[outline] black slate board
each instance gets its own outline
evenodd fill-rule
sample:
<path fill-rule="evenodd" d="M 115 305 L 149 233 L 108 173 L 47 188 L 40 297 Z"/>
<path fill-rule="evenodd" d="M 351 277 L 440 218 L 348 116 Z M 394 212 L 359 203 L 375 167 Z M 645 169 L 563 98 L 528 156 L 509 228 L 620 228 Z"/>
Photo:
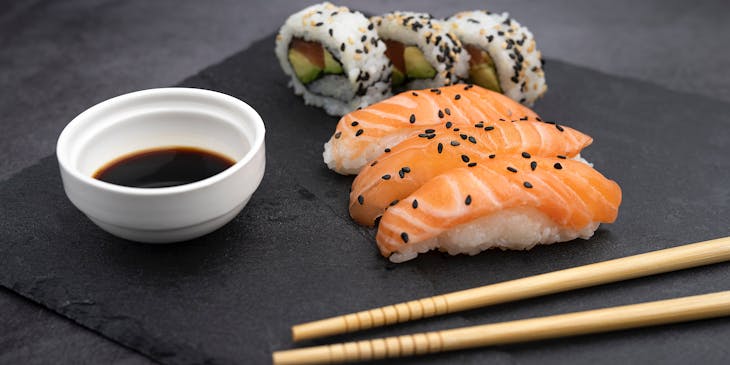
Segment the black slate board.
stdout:
<path fill-rule="evenodd" d="M 730 212 L 730 105 L 700 97 L 668 91 L 645 83 L 618 78 L 559 62 L 547 62 L 550 91 L 535 109 L 546 119 L 560 120 L 595 137 L 595 143 L 584 154 L 602 172 L 620 183 L 625 196 L 617 223 L 600 228 L 593 239 L 542 247 L 526 252 L 490 251 L 474 257 L 448 257 L 434 252 L 402 265 L 391 264 L 379 256 L 372 240 L 373 233 L 350 222 L 346 207 L 350 179 L 328 171 L 321 160 L 321 148 L 337 120 L 304 103 L 290 92 L 273 56 L 273 36 L 268 38 L 182 82 L 183 86 L 213 89 L 241 98 L 260 112 L 267 126 L 267 170 L 263 183 L 243 212 L 226 227 L 194 242 L 162 246 L 134 244 L 112 237 L 97 228 L 67 201 L 61 187 L 55 157 L 51 156 L 0 185 L 0 284 L 114 340 L 164 363 L 266 363 L 274 350 L 292 348 L 288 326 L 300 322 L 642 252 L 728 235 Z M 730 359 L 725 340 L 730 336 L 730 318 L 657 328 L 452 353 L 406 360 L 413 363 L 548 363 L 587 362 L 611 364 L 616 362 L 719 363 Z M 336 341 L 494 322 L 730 289 L 730 265 L 713 266 L 572 292 L 330 339 Z"/>

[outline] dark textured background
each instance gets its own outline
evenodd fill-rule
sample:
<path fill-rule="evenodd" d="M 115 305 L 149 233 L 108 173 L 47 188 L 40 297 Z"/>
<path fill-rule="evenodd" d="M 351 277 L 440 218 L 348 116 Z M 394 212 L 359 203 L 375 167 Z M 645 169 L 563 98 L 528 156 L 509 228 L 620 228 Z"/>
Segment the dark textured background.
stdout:
<path fill-rule="evenodd" d="M 74 116 L 87 107 L 106 98 L 136 89 L 170 85 L 201 68 L 249 45 L 255 40 L 275 30 L 288 14 L 303 6 L 298 2 L 269 1 L 259 3 L 223 2 L 204 4 L 193 2 L 74 2 L 29 1 L 0 3 L 0 73 L 2 124 L 0 151 L 4 157 L 0 162 L 0 179 L 6 179 L 52 152 L 58 132 Z M 594 2 L 572 1 L 520 3 L 489 2 L 491 10 L 508 10 L 537 34 L 539 45 L 545 55 L 621 75 L 644 79 L 674 89 L 730 100 L 730 76 L 725 70 L 730 61 L 730 53 L 724 47 L 730 27 L 725 21 L 728 11 L 722 2 Z M 143 363 L 147 360 L 6 291 L 0 297 L 0 363 L 82 363 L 96 362 Z M 358 4 L 357 8 L 374 13 L 398 8 L 427 10 L 438 16 L 450 14 L 452 10 L 483 6 L 481 2 L 461 2 L 409 1 L 392 5 L 381 1 Z M 699 333 L 711 334 L 713 327 L 689 326 Z M 648 358 L 665 359 L 657 354 L 647 353 Z M 532 354 L 539 360 L 539 349 Z"/>

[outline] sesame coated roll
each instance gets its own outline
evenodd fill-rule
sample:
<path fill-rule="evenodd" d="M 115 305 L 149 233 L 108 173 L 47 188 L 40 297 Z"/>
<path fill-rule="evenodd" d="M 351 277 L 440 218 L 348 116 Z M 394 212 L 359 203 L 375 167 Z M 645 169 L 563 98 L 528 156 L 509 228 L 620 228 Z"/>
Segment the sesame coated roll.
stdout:
<path fill-rule="evenodd" d="M 411 89 L 419 89 L 446 86 L 457 83 L 468 76 L 468 57 L 456 35 L 448 31 L 448 24 L 440 20 L 432 18 L 429 14 L 409 12 L 394 12 L 371 18 L 378 33 L 387 46 L 386 54 L 392 63 L 392 74 L 391 83 L 395 91 L 401 91 Z"/>
<path fill-rule="evenodd" d="M 527 28 L 521 25 L 506 13 L 499 14 L 486 11 L 467 11 L 457 13 L 447 19 L 451 31 L 456 34 L 469 54 L 469 82 L 503 94 L 523 104 L 530 106 L 547 91 L 542 59 L 533 35 Z"/>
<path fill-rule="evenodd" d="M 290 85 L 298 95 L 302 95 L 306 104 L 324 108 L 328 114 L 340 116 L 358 108 L 367 106 L 390 96 L 390 84 L 391 70 L 388 59 L 385 55 L 386 46 L 377 33 L 369 19 L 359 12 L 325 2 L 306 8 L 290 16 L 281 28 L 276 38 L 275 52 L 283 70 L 290 78 Z"/>

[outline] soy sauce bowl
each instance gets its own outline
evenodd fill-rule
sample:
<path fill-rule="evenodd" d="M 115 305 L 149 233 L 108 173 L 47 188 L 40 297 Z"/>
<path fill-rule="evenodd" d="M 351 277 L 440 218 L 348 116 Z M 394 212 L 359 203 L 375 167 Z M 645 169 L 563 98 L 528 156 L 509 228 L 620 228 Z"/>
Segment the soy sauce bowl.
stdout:
<path fill-rule="evenodd" d="M 264 124 L 258 113 L 244 102 L 228 95 L 207 90 L 184 88 L 162 88 L 135 92 L 109 99 L 86 110 L 69 123 L 59 137 L 56 151 L 65 192 L 72 203 L 97 225 L 109 233 L 129 240 L 150 243 L 165 243 L 189 240 L 214 231 L 230 221 L 243 209 L 262 180 L 265 168 Z M 93 174 L 110 161 L 139 151 L 167 147 L 192 147 L 212 151 L 231 158 L 237 162 L 227 169 L 211 177 L 188 184 L 161 188 L 137 188 L 111 184 L 93 178 Z"/>

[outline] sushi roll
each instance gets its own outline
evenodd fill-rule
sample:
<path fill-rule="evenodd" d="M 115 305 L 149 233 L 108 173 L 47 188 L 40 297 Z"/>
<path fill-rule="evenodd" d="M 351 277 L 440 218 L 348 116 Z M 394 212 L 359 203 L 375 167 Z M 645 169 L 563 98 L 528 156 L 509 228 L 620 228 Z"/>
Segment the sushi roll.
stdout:
<path fill-rule="evenodd" d="M 467 167 L 453 169 L 431 179 L 410 195 L 387 209 L 380 220 L 376 240 L 382 255 L 394 262 L 408 261 L 420 254 L 436 248 L 453 255 L 462 253 L 473 255 L 490 248 L 526 250 L 536 245 L 590 238 L 601 223 L 612 223 L 616 219 L 622 196 L 620 187 L 583 162 L 557 158 L 525 157 L 518 155 L 501 155 L 471 168 Z"/>
<path fill-rule="evenodd" d="M 298 95 L 302 95 L 306 104 L 324 108 L 328 114 L 340 116 L 358 108 L 369 105 L 390 96 L 390 77 L 391 73 L 389 61 L 385 54 L 386 46 L 379 38 L 372 23 L 363 14 L 326 2 L 308 7 L 290 16 L 281 28 L 276 38 L 275 52 L 282 69 L 291 78 L 290 85 Z"/>
<path fill-rule="evenodd" d="M 360 169 L 389 148 L 397 144 L 419 129 L 437 124 L 450 122 L 455 125 L 471 125 L 478 121 L 509 121 L 540 120 L 535 112 L 503 95 L 477 86 L 459 84 L 438 88 L 407 91 L 362 109 L 349 113 L 341 118 L 334 133 L 324 147 L 323 159 L 329 168 L 340 174 L 357 174 Z"/>
<path fill-rule="evenodd" d="M 362 169 L 352 184 L 349 209 L 351 217 L 361 225 L 372 226 L 374 222 L 392 202 L 404 199 L 433 177 L 456 168 L 477 166 L 499 156 L 513 154 L 524 158 L 565 156 L 573 159 L 592 142 L 592 138 L 572 128 L 533 120 L 511 122 L 495 120 L 497 121 L 480 121 L 472 125 L 453 125 L 446 123 L 418 130 L 404 141 L 392 147 L 390 153 L 384 153 Z"/>
<path fill-rule="evenodd" d="M 516 101 L 530 106 L 546 92 L 547 88 L 540 51 L 536 47 L 534 36 L 527 28 L 521 25 L 506 13 L 498 14 L 485 11 L 468 11 L 458 13 L 447 19 L 451 31 L 456 34 L 469 54 L 469 82 L 502 93 Z"/>
<path fill-rule="evenodd" d="M 380 16 L 376 16 L 371 19 L 376 26 L 376 30 L 387 46 L 386 54 L 392 63 L 392 74 L 391 82 L 395 91 L 436 87 L 454 84 L 468 77 L 468 57 L 456 36 L 448 31 L 448 25 L 440 20 L 432 18 L 429 14 L 409 12 L 394 12 Z"/>

